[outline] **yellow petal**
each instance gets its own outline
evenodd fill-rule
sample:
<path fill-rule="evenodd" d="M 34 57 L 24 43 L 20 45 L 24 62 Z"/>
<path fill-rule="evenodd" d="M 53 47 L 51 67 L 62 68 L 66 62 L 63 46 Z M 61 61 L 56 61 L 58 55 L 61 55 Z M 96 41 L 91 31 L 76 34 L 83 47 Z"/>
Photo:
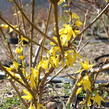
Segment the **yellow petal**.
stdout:
<path fill-rule="evenodd" d="M 84 78 L 83 76 L 83 84 L 82 82 L 85 92 L 88 88 L 89 91 L 91 91 L 91 83 L 89 79 L 89 76 L 87 74 Z"/>
<path fill-rule="evenodd" d="M 47 59 L 43 60 L 42 60 L 39 62 L 38 69 L 41 68 L 45 69 L 46 70 L 47 70 L 49 66 L 48 67 L 49 63 L 49 60 Z"/>
<path fill-rule="evenodd" d="M 89 64 L 89 61 L 87 60 L 83 62 L 81 62 L 81 64 L 82 68 L 86 70 L 89 70 L 93 65 L 94 64 Z"/>
<path fill-rule="evenodd" d="M 1 24 L 0 27 L 4 29 L 7 29 L 9 26 L 6 24 Z"/>
<path fill-rule="evenodd" d="M 28 91 L 24 89 L 23 92 L 27 95 L 22 96 L 23 99 L 28 100 L 32 100 L 33 97 L 32 96 Z"/>
<path fill-rule="evenodd" d="M 23 48 L 22 47 L 18 47 L 15 49 L 15 53 L 20 54 L 23 52 Z"/>
<path fill-rule="evenodd" d="M 26 42 L 30 41 L 26 38 L 22 36 L 21 37 L 22 42 L 23 41 L 28 41 Z"/>
<path fill-rule="evenodd" d="M 76 95 L 80 94 L 82 91 L 82 87 L 78 88 L 78 89 L 76 93 Z"/>
<path fill-rule="evenodd" d="M 82 26 L 83 23 L 79 20 L 77 20 L 76 22 L 75 20 L 75 25 L 79 27 Z"/>
<path fill-rule="evenodd" d="M 101 101 L 104 101 L 104 99 L 98 94 L 97 93 L 95 97 L 92 97 L 92 101 L 93 100 L 99 105 L 101 105 Z"/>
<path fill-rule="evenodd" d="M 72 13 L 72 19 L 79 19 L 80 18 L 76 13 Z"/>
<path fill-rule="evenodd" d="M 25 57 L 22 55 L 23 56 L 19 56 L 20 61 L 21 60 L 24 60 Z"/>

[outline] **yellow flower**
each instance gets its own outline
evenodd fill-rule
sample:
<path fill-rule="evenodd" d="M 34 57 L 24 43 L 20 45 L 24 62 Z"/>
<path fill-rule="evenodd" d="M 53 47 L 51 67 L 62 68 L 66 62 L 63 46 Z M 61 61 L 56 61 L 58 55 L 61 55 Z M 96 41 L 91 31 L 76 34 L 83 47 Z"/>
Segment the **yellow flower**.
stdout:
<path fill-rule="evenodd" d="M 21 60 L 24 60 L 25 57 L 22 55 L 23 56 L 19 56 L 20 61 Z"/>
<path fill-rule="evenodd" d="M 45 69 L 46 71 L 48 69 L 49 65 L 49 60 L 47 59 L 43 60 L 42 60 L 39 62 L 38 69 L 41 68 Z"/>
<path fill-rule="evenodd" d="M 24 89 L 23 92 L 27 95 L 22 96 L 23 99 L 28 100 L 32 100 L 33 97 L 32 96 L 28 91 Z"/>
<path fill-rule="evenodd" d="M 101 105 L 101 101 L 104 101 L 104 99 L 98 94 L 97 93 L 95 97 L 92 97 L 92 101 L 93 100 L 99 105 Z"/>
<path fill-rule="evenodd" d="M 89 76 L 87 75 L 85 76 L 84 76 L 82 80 L 76 85 L 81 86 L 82 84 L 85 91 L 88 89 L 90 92 L 91 90 L 91 83 L 89 79 Z"/>
<path fill-rule="evenodd" d="M 22 36 L 21 37 L 22 42 L 23 41 L 28 41 L 26 42 L 30 41 L 26 38 Z"/>
<path fill-rule="evenodd" d="M 72 19 L 80 19 L 80 18 L 76 13 L 72 13 Z"/>
<path fill-rule="evenodd" d="M 36 88 L 37 87 L 39 80 L 38 82 L 39 73 L 37 69 L 33 68 L 31 68 L 31 76 L 30 74 L 31 78 L 30 76 L 30 82 L 29 83 L 32 88 Z"/>
<path fill-rule="evenodd" d="M 77 92 L 76 90 L 76 95 L 80 94 L 82 91 L 82 87 L 81 87 L 79 88 L 78 88 Z"/>
<path fill-rule="evenodd" d="M 10 68 L 14 69 L 18 69 L 19 65 L 16 61 L 13 61 L 13 65 L 10 66 Z"/>
<path fill-rule="evenodd" d="M 52 57 L 54 56 L 50 57 L 50 62 L 53 67 L 58 67 L 59 65 L 59 57 L 58 56 L 56 57 Z"/>
<path fill-rule="evenodd" d="M 7 29 L 9 26 L 6 24 L 1 24 L 0 27 L 4 29 Z"/>
<path fill-rule="evenodd" d="M 87 60 L 83 62 L 81 62 L 81 65 L 84 70 L 88 70 L 93 67 L 93 64 L 89 64 L 89 61 Z"/>
<path fill-rule="evenodd" d="M 48 53 L 50 56 L 54 56 L 55 57 L 57 53 L 61 52 L 60 51 L 60 47 L 56 46 L 52 47 L 48 52 Z"/>
<path fill-rule="evenodd" d="M 20 54 L 23 52 L 23 48 L 22 47 L 18 47 L 15 49 L 15 53 Z"/>
<path fill-rule="evenodd" d="M 64 24 L 64 27 L 63 28 L 59 30 L 60 38 L 61 42 L 63 46 L 67 46 L 68 45 L 68 41 L 72 38 L 70 37 L 73 37 L 75 38 L 76 36 L 75 32 L 73 31 L 75 30 L 73 30 L 71 25 Z"/>
<path fill-rule="evenodd" d="M 83 23 L 79 20 L 76 20 L 75 23 L 75 25 L 79 27 L 82 26 Z"/>
<path fill-rule="evenodd" d="M 72 66 L 75 61 L 76 61 L 77 57 L 78 54 L 72 50 L 69 50 L 65 52 L 66 63 L 67 64 L 65 65 Z"/>

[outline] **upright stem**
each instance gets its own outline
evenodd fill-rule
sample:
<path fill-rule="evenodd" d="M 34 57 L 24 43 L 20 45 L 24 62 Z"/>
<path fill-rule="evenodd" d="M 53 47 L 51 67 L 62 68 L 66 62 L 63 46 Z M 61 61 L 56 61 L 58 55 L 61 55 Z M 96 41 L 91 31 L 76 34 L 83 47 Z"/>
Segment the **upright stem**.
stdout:
<path fill-rule="evenodd" d="M 5 19 L 0 15 L 0 20 L 1 20 L 14 30 L 14 31 L 20 35 L 21 35 L 25 38 L 29 40 L 31 42 L 32 42 L 37 45 L 40 46 L 40 44 L 39 44 L 35 41 L 34 40 L 29 38 L 30 37 L 25 36 L 25 34 L 21 32 L 21 31 L 16 29 Z M 45 47 L 41 46 L 42 47 L 46 50 L 49 50 Z M 45 35 L 45 37 L 46 37 L 46 36 Z"/>
<path fill-rule="evenodd" d="M 77 37 L 80 36 L 89 28 L 102 16 L 106 11 L 109 7 L 109 3 L 107 3 L 106 7 L 98 14 L 94 20 L 92 20 L 92 22 L 81 31 L 80 34 L 79 33 Z M 69 42 L 69 47 L 71 45 L 73 40 L 71 38 L 70 44 Z"/>
<path fill-rule="evenodd" d="M 35 5 L 35 0 L 32 0 L 32 13 L 31 20 L 34 25 L 34 17 Z M 30 70 L 32 66 L 32 60 L 33 48 L 32 41 L 30 44 Z M 34 32 L 33 34 L 34 29 L 32 25 L 31 28 L 31 34 L 30 38 L 33 39 L 33 36 Z"/>
<path fill-rule="evenodd" d="M 42 45 L 43 47 L 44 45 L 44 44 L 46 37 L 43 37 L 43 39 L 40 39 L 42 40 L 38 43 L 41 45 L 41 46 L 40 45 L 37 49 L 35 55 L 33 66 L 34 68 L 36 65 L 36 63 L 40 52 L 41 49 L 41 52 L 41 56 L 42 56 L 44 49 L 42 48 L 42 51 L 41 48 Z M 47 33 L 50 19 L 52 8 L 52 4 L 50 4 L 50 6 L 48 14 L 47 22 L 45 30 L 45 35 Z"/>
<path fill-rule="evenodd" d="M 12 52 L 11 47 L 8 41 L 7 41 L 7 45 L 10 53 L 11 59 L 14 59 L 14 57 Z M 5 35 L 2 29 L 0 27 L 0 30 L 3 36 L 4 40 L 8 40 L 7 39 L 5 36 Z"/>
<path fill-rule="evenodd" d="M 57 45 L 57 42 L 53 39 L 50 37 L 49 37 L 36 26 L 33 24 L 25 14 L 23 10 L 21 8 L 16 1 L 17 0 L 13 0 L 14 3 L 19 10 L 27 21 L 28 21 L 29 24 L 35 28 L 33 29 L 36 29 L 41 35 L 46 37 L 47 39 L 51 41 Z"/>
<path fill-rule="evenodd" d="M 18 89 L 12 80 L 13 79 L 9 79 L 10 82 L 13 87 L 17 93 L 17 94 L 21 100 L 24 105 L 25 105 L 26 109 L 28 109 L 28 104 L 23 100 L 25 99 L 22 99 L 21 95 Z"/>
<path fill-rule="evenodd" d="M 62 56 L 63 58 L 64 56 L 64 52 L 62 47 L 59 33 L 58 20 L 58 4 L 56 3 L 53 4 L 54 8 L 54 12 L 55 22 L 56 36 L 58 41 L 58 44 L 61 50 Z"/>

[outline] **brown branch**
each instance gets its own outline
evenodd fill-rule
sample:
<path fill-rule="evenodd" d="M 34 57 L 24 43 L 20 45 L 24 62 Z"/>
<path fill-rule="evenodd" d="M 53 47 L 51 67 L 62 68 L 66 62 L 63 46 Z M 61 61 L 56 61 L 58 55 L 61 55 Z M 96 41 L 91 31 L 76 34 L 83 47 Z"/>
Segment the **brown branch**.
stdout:
<path fill-rule="evenodd" d="M 69 107 L 71 103 L 72 103 L 75 98 L 78 87 L 77 84 L 82 78 L 81 74 L 83 73 L 81 73 L 79 76 L 79 77 L 76 82 L 73 88 L 72 89 L 72 93 L 68 99 L 67 103 L 66 104 L 67 107 Z M 107 70 L 109 70 L 109 63 L 104 65 L 103 65 L 99 67 L 95 67 L 94 69 L 94 67 L 89 70 L 89 71 L 92 76 L 93 73 L 97 73 Z"/>
<path fill-rule="evenodd" d="M 58 41 L 58 44 L 61 50 L 62 55 L 64 58 L 64 53 L 63 48 L 61 42 L 59 33 L 58 20 L 58 6 L 57 2 L 55 3 L 53 3 L 54 8 L 54 12 L 55 22 L 56 36 Z"/>
<path fill-rule="evenodd" d="M 0 68 L 13 79 L 17 82 L 22 86 L 26 88 L 31 94 L 33 96 L 33 100 L 36 104 L 37 100 L 35 97 L 35 96 L 34 92 L 30 89 L 28 84 L 27 81 L 23 75 L 23 74 L 20 73 L 20 75 L 22 79 L 24 82 L 25 84 L 26 82 L 26 85 L 21 82 L 16 78 L 9 73 L 6 68 L 5 69 L 1 63 L 0 61 Z"/>
<path fill-rule="evenodd" d="M 35 11 L 34 13 L 35 9 L 35 0 L 32 0 L 32 13 L 31 20 L 34 25 L 34 17 Z M 32 63 L 32 59 L 33 49 L 33 45 L 31 41 L 30 46 L 30 69 L 31 71 Z M 32 25 L 31 28 L 31 34 L 30 38 L 33 39 L 34 31 L 34 29 Z"/>
<path fill-rule="evenodd" d="M 21 85 L 26 88 L 26 85 L 21 82 L 16 78 L 9 73 L 6 68 L 5 69 L 1 63 L 0 61 L 0 68 L 13 79 Z"/>
<path fill-rule="evenodd" d="M 52 66 L 49 70 L 49 72 L 47 72 L 41 81 L 39 85 L 39 95 L 40 93 L 39 98 L 40 103 L 42 98 L 44 88 L 46 83 L 47 78 L 54 70 L 54 68 Z"/>
<path fill-rule="evenodd" d="M 36 51 L 34 60 L 33 65 L 34 68 L 36 66 L 36 62 L 38 58 L 39 53 L 41 49 L 41 47 L 42 46 L 44 46 L 44 44 L 46 37 L 42 37 L 44 38 L 40 40 L 42 41 L 39 42 L 40 45 L 42 45 L 38 47 Z M 47 22 L 45 31 L 45 35 L 47 33 L 50 19 L 51 12 L 52 8 L 52 4 L 50 4 L 50 6 L 48 14 Z M 41 55 L 42 57 L 43 51 L 43 47 L 42 50 Z"/>
<path fill-rule="evenodd" d="M 17 0 L 13 0 L 13 1 L 17 7 L 24 17 L 29 23 L 29 24 L 35 28 L 41 35 L 46 37 L 47 39 L 51 41 L 57 45 L 57 42 L 53 39 L 49 37 L 44 33 L 37 27 L 31 22 L 25 14 L 16 1 Z"/>
<path fill-rule="evenodd" d="M 26 109 L 28 109 L 29 106 L 28 105 L 24 100 L 25 99 L 22 99 L 21 95 L 18 89 L 14 83 L 10 78 L 9 81 L 17 93 L 17 94 L 21 100 L 24 105 L 25 105 Z"/>
<path fill-rule="evenodd" d="M 0 15 L 0 19 L 10 27 L 17 33 L 20 35 L 21 35 L 25 38 L 29 40 L 31 42 L 32 42 L 37 45 L 42 47 L 46 50 L 49 50 L 47 48 L 42 46 L 33 40 L 26 36 L 20 31 L 16 29 L 6 20 Z"/>
<path fill-rule="evenodd" d="M 14 59 L 13 53 L 12 52 L 11 47 L 8 41 L 6 41 L 7 43 L 8 49 L 10 53 L 11 58 Z M 1 27 L 0 30 L 3 36 L 4 40 L 8 40 L 7 39 Z"/>
<path fill-rule="evenodd" d="M 81 36 L 87 29 L 90 28 L 105 12 L 109 8 L 109 3 L 106 5 L 106 7 L 100 12 L 100 14 L 97 15 L 97 17 L 87 26 L 81 32 L 79 35 L 77 35 L 77 37 Z M 72 44 L 72 38 L 69 44 L 70 46 Z M 72 37 L 73 38 L 73 37 Z"/>

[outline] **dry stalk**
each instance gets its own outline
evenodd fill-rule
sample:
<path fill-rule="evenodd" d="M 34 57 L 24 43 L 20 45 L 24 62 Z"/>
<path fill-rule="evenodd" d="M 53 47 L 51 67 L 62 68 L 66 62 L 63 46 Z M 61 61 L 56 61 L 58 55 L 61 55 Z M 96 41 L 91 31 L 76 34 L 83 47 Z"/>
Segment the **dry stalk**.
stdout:
<path fill-rule="evenodd" d="M 35 8 L 35 0 L 32 0 L 32 12 L 31 21 L 34 25 L 34 20 Z M 31 72 L 32 63 L 32 59 L 33 49 L 33 45 L 31 41 L 30 46 L 30 70 Z M 30 37 L 32 41 L 34 34 L 34 28 L 35 27 L 31 26 L 31 36 Z"/>
<path fill-rule="evenodd" d="M 42 45 L 37 48 L 37 50 L 35 54 L 35 58 L 33 63 L 33 67 L 37 66 L 36 65 L 37 60 L 39 55 L 40 49 L 41 51 L 41 46 L 45 46 L 44 45 L 44 44 L 46 37 L 42 37 L 44 38 L 40 40 L 42 41 L 39 42 L 40 45 Z M 45 35 L 47 33 L 50 19 L 52 7 L 52 4 L 50 4 L 50 6 L 48 14 L 47 22 L 45 31 Z M 44 49 L 42 47 L 41 56 L 43 55 L 43 51 Z"/>
<path fill-rule="evenodd" d="M 57 42 L 53 39 L 49 37 L 36 26 L 31 22 L 25 14 L 16 1 L 17 0 L 12 1 L 14 2 L 16 6 L 22 14 L 24 17 L 29 23 L 33 28 L 34 26 L 34 30 L 35 29 L 43 36 L 44 36 L 49 40 L 57 45 Z"/>
<path fill-rule="evenodd" d="M 64 59 L 64 52 L 61 42 L 59 33 L 58 20 L 58 4 L 56 3 L 53 4 L 54 8 L 54 12 L 55 22 L 56 36 L 58 41 L 58 44 L 61 50 L 62 56 Z"/>
<path fill-rule="evenodd" d="M 31 42 L 32 42 L 37 45 L 42 47 L 46 50 L 49 50 L 47 48 L 42 46 L 35 41 L 26 36 L 20 31 L 16 29 L 6 20 L 0 15 L 0 19 L 10 27 L 17 33 L 20 35 L 21 35 L 25 38 L 29 40 Z"/>
<path fill-rule="evenodd" d="M 102 10 L 92 22 L 81 31 L 79 35 L 77 35 L 77 37 L 81 36 L 84 32 L 94 24 L 105 12 L 109 7 L 109 3 L 107 3 L 106 7 Z M 71 40 L 69 44 L 70 45 L 71 45 L 73 40 L 71 38 Z M 72 38 L 73 38 L 73 37 L 72 36 Z"/>
<path fill-rule="evenodd" d="M 8 41 L 6 41 L 7 43 L 7 47 L 9 50 L 11 59 L 14 59 L 13 53 L 11 49 L 11 47 Z M 4 40 L 7 40 L 7 38 L 6 38 L 4 33 L 2 29 L 0 27 L 0 30 L 3 36 Z"/>

